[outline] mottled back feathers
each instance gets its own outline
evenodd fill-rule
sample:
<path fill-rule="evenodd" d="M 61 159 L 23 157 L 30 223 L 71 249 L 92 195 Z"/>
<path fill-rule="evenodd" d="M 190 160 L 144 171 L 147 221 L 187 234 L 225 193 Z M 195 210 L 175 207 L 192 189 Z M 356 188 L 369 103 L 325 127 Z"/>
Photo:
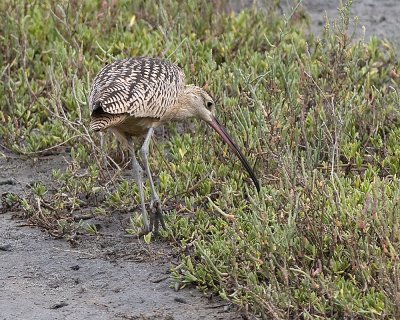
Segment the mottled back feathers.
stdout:
<path fill-rule="evenodd" d="M 94 118 L 96 118 L 96 110 L 100 110 L 99 115 L 105 113 L 114 115 L 125 114 L 138 118 L 150 117 L 153 118 L 162 118 L 167 111 L 177 103 L 180 92 L 182 92 L 185 86 L 185 79 L 184 74 L 181 69 L 177 66 L 164 60 L 154 58 L 140 57 L 138 58 L 130 58 L 117 61 L 105 66 L 94 79 L 91 90 L 89 99 L 90 109 Z"/>

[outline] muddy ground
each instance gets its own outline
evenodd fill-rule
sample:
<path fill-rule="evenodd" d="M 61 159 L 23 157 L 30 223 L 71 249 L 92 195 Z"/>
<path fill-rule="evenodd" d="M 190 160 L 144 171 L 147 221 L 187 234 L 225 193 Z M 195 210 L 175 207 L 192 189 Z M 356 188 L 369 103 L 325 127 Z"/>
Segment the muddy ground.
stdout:
<path fill-rule="evenodd" d="M 96 222 L 102 226 L 101 237 L 81 236 L 78 247 L 72 247 L 65 240 L 55 239 L 40 230 L 25 225 L 26 221 L 13 220 L 11 213 L 0 214 L 0 320 L 61 319 L 195 319 L 243 319 L 242 314 L 228 303 L 212 297 L 202 295 L 194 287 L 176 291 L 172 288 L 169 271 L 170 267 L 178 262 L 174 250 L 169 244 L 157 241 L 148 246 L 139 240 L 126 237 L 124 229 L 127 225 L 128 214 L 116 213 L 105 217 L 97 218 Z M 22 158 L 0 148 L 0 195 L 6 192 L 25 193 L 30 184 L 37 181 L 47 183 L 51 181 L 51 169 L 65 167 L 67 154 L 55 155 L 41 158 L 36 162 Z M 400 44 L 400 33 L 396 33 L 395 29 L 400 23 L 400 3 L 396 0 L 355 0 L 351 14 L 359 16 L 358 35 L 362 35 L 361 26 L 366 26 L 366 41 L 373 34 Z M 311 31 L 318 35 L 323 27 L 325 13 L 332 19 L 337 13 L 335 1 L 321 0 L 304 0 L 303 4 L 312 19 Z"/>

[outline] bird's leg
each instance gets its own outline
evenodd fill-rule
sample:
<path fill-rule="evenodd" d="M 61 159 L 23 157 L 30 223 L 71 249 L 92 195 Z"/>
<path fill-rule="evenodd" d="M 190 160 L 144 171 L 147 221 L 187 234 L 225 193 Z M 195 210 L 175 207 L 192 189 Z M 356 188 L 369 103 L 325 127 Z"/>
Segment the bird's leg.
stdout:
<path fill-rule="evenodd" d="M 132 162 L 133 176 L 139 190 L 139 194 L 141 202 L 141 204 L 142 216 L 144 225 L 144 229 L 143 233 L 147 234 L 147 233 L 151 231 L 145 206 L 144 196 L 143 185 L 143 170 L 140 165 L 136 158 L 135 153 L 134 146 L 133 142 L 131 138 L 128 138 L 128 143 L 131 155 Z"/>
<path fill-rule="evenodd" d="M 151 201 L 150 205 L 153 206 L 154 202 L 159 202 L 159 198 L 154 185 L 148 162 L 149 144 L 154 131 L 154 129 L 150 128 L 146 136 L 143 144 L 141 148 L 141 153 L 147 176 L 148 176 L 150 184 L 151 192 Z"/>
<path fill-rule="evenodd" d="M 105 141 L 104 140 L 104 133 L 100 131 L 99 133 L 100 135 L 100 148 L 101 154 L 103 157 L 103 162 L 104 162 L 103 164 L 106 168 L 108 164 L 108 162 L 107 156 L 104 150 Z"/>
<path fill-rule="evenodd" d="M 148 178 L 150 183 L 151 193 L 151 201 L 150 205 L 152 210 L 152 215 L 150 219 L 151 227 L 152 228 L 154 227 L 155 232 L 158 233 L 159 222 L 165 230 L 165 225 L 162 214 L 162 210 L 160 201 L 154 185 L 152 176 L 150 170 L 148 161 L 149 145 L 152 136 L 154 132 L 154 128 L 150 128 L 146 136 L 143 144 L 141 148 L 141 152 L 142 158 Z"/>

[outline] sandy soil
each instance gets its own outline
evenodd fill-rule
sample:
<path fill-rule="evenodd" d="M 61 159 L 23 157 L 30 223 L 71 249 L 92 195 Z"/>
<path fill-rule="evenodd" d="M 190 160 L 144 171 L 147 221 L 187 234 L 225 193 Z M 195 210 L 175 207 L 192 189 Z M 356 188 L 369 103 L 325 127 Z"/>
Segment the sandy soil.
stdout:
<path fill-rule="evenodd" d="M 170 287 L 169 268 L 176 262 L 173 250 L 167 243 L 155 242 L 148 246 L 137 240 L 125 237 L 124 227 L 127 217 L 118 213 L 106 217 L 98 218 L 95 222 L 103 227 L 100 237 L 85 237 L 80 239 L 78 247 L 73 248 L 66 241 L 53 239 L 40 230 L 24 226 L 26 222 L 13 220 L 10 213 L 0 214 L 0 320 L 67 319 L 211 319 L 243 319 L 243 316 L 227 303 L 216 298 L 205 297 L 194 288 L 177 291 Z M 64 168 L 66 155 L 60 155 L 45 157 L 34 163 L 0 149 L 0 195 L 6 192 L 25 193 L 29 184 L 38 181 L 51 182 L 51 168 Z M 366 41 L 372 34 L 389 39 L 400 45 L 400 34 L 394 29 L 400 24 L 400 3 L 396 0 L 354 0 L 352 14 L 358 16 L 360 23 L 358 29 L 359 35 L 363 24 L 366 28 Z M 322 30 L 325 12 L 331 18 L 337 14 L 335 1 L 321 0 L 304 0 L 303 4 L 312 18 L 312 30 L 316 35 Z"/>
<path fill-rule="evenodd" d="M 0 218 L 0 245 L 4 249 L 0 253 L 1 264 L 0 283 L 0 319 L 53 319 L 167 319 L 241 319 L 231 309 L 228 303 L 215 299 L 206 299 L 194 288 L 176 291 L 170 288 L 169 272 L 170 260 L 170 249 L 161 243 L 153 243 L 151 248 L 131 239 L 124 239 L 121 232 L 108 236 L 102 235 L 102 239 L 83 239 L 84 244 L 75 249 L 63 240 L 55 240 L 38 230 L 18 226 L 22 223 L 14 222 L 7 213 Z M 114 223 L 116 219 L 108 219 Z"/>

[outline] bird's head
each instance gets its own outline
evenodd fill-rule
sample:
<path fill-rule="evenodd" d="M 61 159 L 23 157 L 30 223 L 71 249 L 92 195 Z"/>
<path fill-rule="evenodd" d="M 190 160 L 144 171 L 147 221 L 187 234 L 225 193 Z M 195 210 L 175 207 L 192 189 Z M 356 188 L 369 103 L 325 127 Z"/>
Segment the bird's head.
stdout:
<path fill-rule="evenodd" d="M 214 100 L 207 91 L 202 88 L 194 86 L 187 86 L 185 91 L 186 95 L 186 117 L 194 117 L 203 120 L 209 124 L 221 137 L 228 145 L 233 153 L 238 157 L 249 174 L 255 185 L 257 190 L 260 191 L 260 186 L 257 177 L 245 157 L 236 144 L 227 132 L 225 128 L 219 122 L 215 116 L 215 104 Z"/>
<path fill-rule="evenodd" d="M 187 86 L 185 91 L 188 102 L 187 106 L 188 110 L 187 110 L 191 117 L 198 118 L 207 122 L 211 122 L 215 114 L 215 103 L 213 99 L 209 93 L 201 87 L 193 86 Z"/>

